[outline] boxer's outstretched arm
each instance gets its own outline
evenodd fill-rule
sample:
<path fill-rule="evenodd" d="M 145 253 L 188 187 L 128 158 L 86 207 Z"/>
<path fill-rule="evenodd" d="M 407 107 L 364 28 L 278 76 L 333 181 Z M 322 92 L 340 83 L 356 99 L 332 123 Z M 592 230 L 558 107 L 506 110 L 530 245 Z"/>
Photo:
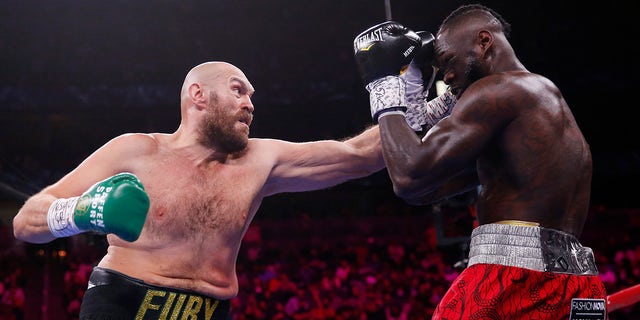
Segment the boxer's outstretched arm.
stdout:
<path fill-rule="evenodd" d="M 353 179 L 364 177 L 374 173 L 384 168 L 380 138 L 378 126 L 373 126 L 356 136 L 343 141 L 327 140 L 299 143 L 288 142 L 280 140 L 263 140 L 266 159 L 273 156 L 274 165 L 263 190 L 264 196 L 285 192 L 296 192 L 316 190 L 326 188 Z"/>

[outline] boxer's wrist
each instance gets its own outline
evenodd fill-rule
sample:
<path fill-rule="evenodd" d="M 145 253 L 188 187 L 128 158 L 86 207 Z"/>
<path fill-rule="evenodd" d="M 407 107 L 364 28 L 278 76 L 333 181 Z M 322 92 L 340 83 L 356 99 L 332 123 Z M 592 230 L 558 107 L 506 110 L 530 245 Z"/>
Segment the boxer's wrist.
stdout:
<path fill-rule="evenodd" d="M 404 80 L 398 76 L 387 76 L 371 82 L 366 87 L 370 94 L 370 103 L 372 120 L 377 123 L 380 116 L 383 114 L 390 112 L 400 112 L 404 113 L 407 107 L 407 104 L 405 95 L 406 85 Z"/>
<path fill-rule="evenodd" d="M 427 102 L 424 106 L 424 112 L 426 116 L 426 124 L 428 128 L 432 127 L 444 118 L 450 115 L 457 101 L 456 97 L 450 91 L 446 91 L 445 93 Z"/>
<path fill-rule="evenodd" d="M 71 198 L 63 198 L 55 200 L 48 209 L 47 217 L 47 221 L 51 234 L 57 238 L 72 236 L 84 232 L 74 223 L 74 213 L 79 197 L 73 197 Z"/>
<path fill-rule="evenodd" d="M 385 116 L 390 115 L 395 115 L 393 114 L 401 115 L 404 117 L 406 113 L 402 110 L 398 110 L 394 109 L 395 110 L 386 110 L 378 114 L 378 118 L 377 116 L 378 121 Z"/>

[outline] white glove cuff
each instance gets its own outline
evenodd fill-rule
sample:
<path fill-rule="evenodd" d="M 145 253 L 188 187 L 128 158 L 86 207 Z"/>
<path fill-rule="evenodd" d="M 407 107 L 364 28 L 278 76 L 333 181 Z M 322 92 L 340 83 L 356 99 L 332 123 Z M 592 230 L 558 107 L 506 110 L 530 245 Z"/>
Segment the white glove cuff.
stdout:
<path fill-rule="evenodd" d="M 424 89 L 423 82 L 423 77 L 421 69 L 417 65 L 417 64 L 412 61 L 408 66 L 405 72 L 401 74 L 401 78 L 406 81 L 406 95 L 410 97 L 411 96 L 421 95 Z"/>
<path fill-rule="evenodd" d="M 383 113 L 393 111 L 405 111 L 407 104 L 405 94 L 406 88 L 406 84 L 404 80 L 398 76 L 387 76 L 371 82 L 366 87 L 370 94 L 370 100 L 371 114 L 374 121 L 377 121 L 378 117 Z"/>
<path fill-rule="evenodd" d="M 456 97 L 450 91 L 446 91 L 445 93 L 426 103 L 425 108 L 426 123 L 431 127 L 437 123 L 444 118 L 450 115 L 454 106 L 457 101 Z"/>
<path fill-rule="evenodd" d="M 47 221 L 51 234 L 58 238 L 71 236 L 82 232 L 75 223 L 73 218 L 76 205 L 79 197 L 74 197 L 66 199 L 62 198 L 54 201 L 48 209 L 47 217 Z"/>
<path fill-rule="evenodd" d="M 408 125 L 415 131 L 423 131 L 423 125 L 427 123 L 426 116 L 423 112 L 421 106 L 424 104 L 424 100 L 422 103 L 416 101 L 409 104 L 406 112 L 405 119 Z"/>
<path fill-rule="evenodd" d="M 407 98 L 409 104 L 406 113 L 406 120 L 409 126 L 416 131 L 426 131 L 432 127 L 438 122 L 449 115 L 450 115 L 453 107 L 457 101 L 454 95 L 449 91 L 448 91 L 428 102 L 424 101 L 424 97 L 417 97 L 414 99 Z"/>
<path fill-rule="evenodd" d="M 383 112 L 378 115 L 378 122 L 379 120 L 379 119 L 384 117 L 384 116 L 396 114 L 400 115 L 405 116 L 405 111 L 401 110 L 391 110 Z"/>

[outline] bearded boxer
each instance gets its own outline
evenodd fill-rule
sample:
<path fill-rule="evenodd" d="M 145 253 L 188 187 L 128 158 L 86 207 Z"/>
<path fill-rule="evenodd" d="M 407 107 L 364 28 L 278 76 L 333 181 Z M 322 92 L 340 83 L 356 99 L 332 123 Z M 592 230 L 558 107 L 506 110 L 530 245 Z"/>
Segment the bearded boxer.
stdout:
<path fill-rule="evenodd" d="M 116 137 L 97 150 L 64 177 L 27 200 L 13 221 L 15 238 L 34 243 L 42 243 L 88 231 L 107 234 L 108 250 L 92 273 L 83 300 L 80 313 L 82 319 L 227 319 L 231 300 L 239 291 L 235 266 L 242 238 L 264 198 L 277 193 L 316 190 L 372 174 L 384 168 L 378 127 L 371 127 L 355 137 L 341 141 L 330 140 L 296 143 L 273 139 L 248 138 L 254 107 L 251 98 L 255 89 L 240 69 L 225 62 L 207 62 L 194 67 L 186 76 L 181 93 L 181 123 L 174 133 L 126 134 Z"/>
<path fill-rule="evenodd" d="M 457 100 L 449 115 L 439 120 L 422 139 L 418 138 L 402 113 L 408 106 L 406 96 L 410 86 L 401 73 L 410 63 L 409 46 L 418 46 L 418 39 L 413 32 L 398 24 L 381 29 L 379 39 L 364 49 L 356 50 L 355 58 L 369 92 L 372 115 L 379 122 L 384 158 L 396 194 L 409 203 L 424 205 L 464 192 L 480 189 L 476 206 L 479 226 L 472 231 L 468 266 L 452 284 L 433 314 L 433 319 L 606 319 L 605 288 L 599 277 L 593 252 L 578 241 L 588 214 L 592 169 L 590 149 L 560 91 L 549 79 L 528 71 L 517 57 L 508 40 L 510 26 L 495 10 L 479 5 L 465 5 L 452 12 L 440 25 L 434 45 L 435 63 Z"/>

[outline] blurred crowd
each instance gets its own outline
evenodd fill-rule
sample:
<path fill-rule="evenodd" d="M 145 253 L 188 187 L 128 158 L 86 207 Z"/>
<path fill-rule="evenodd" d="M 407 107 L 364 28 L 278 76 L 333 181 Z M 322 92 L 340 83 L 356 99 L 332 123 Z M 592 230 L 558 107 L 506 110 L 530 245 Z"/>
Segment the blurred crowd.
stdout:
<path fill-rule="evenodd" d="M 244 238 L 237 265 L 240 288 L 238 296 L 232 300 L 232 320 L 259 319 L 295 319 L 376 320 L 428 319 L 451 282 L 465 266 L 469 235 L 475 222 L 473 215 L 473 197 L 461 197 L 439 205 L 422 207 L 408 206 L 391 195 L 387 180 L 378 181 L 374 178 L 336 187 L 324 192 L 279 195 L 266 200 Z M 91 270 L 107 249 L 104 236 L 87 234 L 61 239 L 45 245 L 29 245 L 14 239 L 10 223 L 2 222 L 0 228 L 0 320 L 29 320 L 29 314 L 47 315 L 49 319 L 76 319 Z M 580 241 L 594 250 L 602 279 L 610 294 L 640 283 L 640 208 L 623 208 L 594 204 Z M 24 156 L 18 159 L 4 159 L 0 164 L 1 200 L 16 203 L 59 177 L 59 173 L 43 170 L 34 157 Z M 640 319 L 640 303 L 610 313 L 610 320 Z"/>
<path fill-rule="evenodd" d="M 444 246 L 433 219 L 416 215 L 401 215 L 402 220 L 390 215 L 388 207 L 369 217 L 333 217 L 321 218 L 302 213 L 299 217 L 271 221 L 263 219 L 254 222 L 244 240 L 237 265 L 240 287 L 239 295 L 232 300 L 232 319 L 310 319 L 377 320 L 428 319 L 451 282 L 464 267 L 465 241 L 459 241 Z M 640 209 L 615 209 L 596 206 L 592 210 L 590 224 L 598 228 L 587 228 L 581 241 L 594 249 L 602 278 L 609 294 L 640 283 Z M 89 274 L 106 246 L 103 237 L 96 235 L 84 235 L 62 243 L 53 258 L 61 267 L 58 274 L 51 274 L 50 278 L 61 277 L 61 286 L 49 288 L 49 294 L 61 295 L 60 303 L 66 319 L 76 319 Z M 30 296 L 25 296 L 24 283 L 43 277 L 25 274 L 22 264 L 43 250 L 28 250 L 25 256 L 3 255 L 0 287 L 2 306 L 1 319 L 24 319 L 25 305 L 30 305 Z M 640 314 L 640 303 L 611 313 L 610 320 L 637 319 Z M 3 226 L 2 237 L 11 238 L 10 227 Z M 363 230 L 371 230 L 370 234 L 357 234 Z M 2 252 L 16 252 L 8 247 Z"/>
<path fill-rule="evenodd" d="M 24 272 L 23 264 L 27 258 L 16 253 L 10 245 L 14 243 L 12 230 L 7 224 L 0 222 L 0 320 L 20 320 L 25 319 L 25 310 L 27 302 L 25 287 L 28 275 Z"/>

